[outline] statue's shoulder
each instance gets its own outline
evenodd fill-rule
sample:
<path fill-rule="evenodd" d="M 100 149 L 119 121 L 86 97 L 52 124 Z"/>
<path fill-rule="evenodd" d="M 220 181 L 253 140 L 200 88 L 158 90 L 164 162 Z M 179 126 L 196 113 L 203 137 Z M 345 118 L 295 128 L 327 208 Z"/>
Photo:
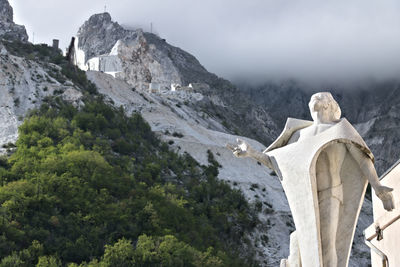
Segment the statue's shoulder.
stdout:
<path fill-rule="evenodd" d="M 312 121 L 299 119 L 289 117 L 286 122 L 283 132 L 288 131 L 294 131 L 304 128 L 313 124 L 313 122 Z"/>
<path fill-rule="evenodd" d="M 352 132 L 355 135 L 359 136 L 359 133 L 357 131 L 349 121 L 345 118 L 341 118 L 337 123 L 337 125 L 343 129 L 343 130 Z"/>
<path fill-rule="evenodd" d="M 339 118 L 338 123 L 342 123 L 347 126 L 350 125 L 351 127 L 351 123 L 344 117 L 340 118 L 340 120 Z"/>
<path fill-rule="evenodd" d="M 281 134 L 264 152 L 265 153 L 272 150 L 283 146 L 286 145 L 290 138 L 293 134 L 295 132 L 298 130 L 305 128 L 313 124 L 313 122 L 311 121 L 298 119 L 289 117 L 286 122 L 285 126 Z"/>
<path fill-rule="evenodd" d="M 359 149 L 363 152 L 374 161 L 374 157 L 370 149 L 356 129 L 353 126 L 346 118 L 341 118 L 339 122 L 338 120 L 337 126 L 338 125 L 337 127 L 339 127 L 337 132 L 340 134 L 341 139 L 347 139 L 348 141 L 347 143 L 353 145 Z"/>

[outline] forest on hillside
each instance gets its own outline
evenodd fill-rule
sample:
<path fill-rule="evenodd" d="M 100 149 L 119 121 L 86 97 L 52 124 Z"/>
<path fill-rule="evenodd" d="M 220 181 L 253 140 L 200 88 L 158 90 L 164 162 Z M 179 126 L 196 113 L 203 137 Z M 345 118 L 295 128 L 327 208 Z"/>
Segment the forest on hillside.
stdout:
<path fill-rule="evenodd" d="M 96 87 L 87 80 L 84 72 L 76 69 L 48 47 L 41 45 L 7 43 L 7 48 L 15 54 L 34 60 L 54 63 L 62 67 L 62 74 L 55 78 L 72 80 L 84 92 L 84 106 L 77 108 L 56 95 L 46 98 L 39 109 L 31 111 L 19 129 L 19 137 L 17 143 L 6 145 L 10 153 L 0 158 L 0 231 L 0 266 L 233 266 L 254 265 L 252 250 L 243 251 L 248 241 L 246 235 L 257 223 L 255 207 L 250 206 L 240 191 L 236 190 L 217 178 L 219 165 L 212 153 L 208 152 L 209 166 L 201 166 L 187 154 L 179 155 L 169 149 L 169 145 L 159 140 L 140 114 L 127 115 L 124 110 L 105 103 L 104 98 L 96 92 Z"/>

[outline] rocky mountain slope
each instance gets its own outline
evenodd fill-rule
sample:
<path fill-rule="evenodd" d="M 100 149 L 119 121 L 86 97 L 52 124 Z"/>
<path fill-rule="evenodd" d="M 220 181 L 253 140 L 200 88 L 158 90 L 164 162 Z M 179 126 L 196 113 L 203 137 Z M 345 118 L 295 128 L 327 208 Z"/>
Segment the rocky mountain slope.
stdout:
<path fill-rule="evenodd" d="M 204 96 L 200 93 L 186 92 L 166 93 L 162 95 L 156 95 L 145 92 L 133 91 L 131 85 L 110 75 L 99 72 L 88 71 L 86 76 L 96 84 L 99 92 L 105 96 L 107 101 L 117 107 L 123 106 L 127 113 L 140 112 L 151 126 L 153 131 L 157 132 L 172 148 L 182 153 L 187 152 L 201 164 L 208 165 L 208 149 L 212 152 L 221 166 L 219 178 L 228 181 L 234 188 L 241 189 L 253 205 L 257 206 L 261 222 L 256 231 L 249 237 L 252 243 L 248 245 L 257 249 L 257 259 L 267 265 L 277 265 L 279 261 L 288 251 L 288 242 L 282 242 L 289 234 L 293 227 L 288 206 L 278 179 L 270 174 L 269 170 L 250 160 L 240 160 L 233 157 L 232 153 L 225 148 L 226 143 L 235 141 L 238 136 L 208 129 L 211 124 L 213 128 L 224 130 L 224 126 L 205 113 L 199 113 L 184 103 L 190 102 L 192 106 L 203 100 Z M 79 86 L 66 78 L 62 73 L 61 68 L 54 64 L 44 64 L 40 61 L 28 59 L 9 53 L 3 45 L 0 60 L 0 76 L 4 82 L 0 87 L 1 93 L 0 103 L 1 107 L 0 119 L 1 123 L 0 140 L 2 152 L 12 152 L 16 140 L 18 136 L 18 127 L 31 109 L 39 108 L 42 103 L 46 102 L 46 97 L 57 95 L 79 106 L 82 95 Z M 261 150 L 264 146 L 256 141 L 245 138 L 256 147 Z"/>
<path fill-rule="evenodd" d="M 22 122 L 25 115 L 31 110 L 39 107 L 47 96 L 60 94 L 67 99 L 73 101 L 78 100 L 82 94 L 76 90 L 76 86 L 71 81 L 62 83 L 56 79 L 62 76 L 60 67 L 54 64 L 44 64 L 36 60 L 30 60 L 24 57 L 14 55 L 7 50 L 6 46 L 16 46 L 17 44 L 10 42 L 4 42 L 5 45 L 0 43 L 0 122 L 0 151 L 5 151 L 9 143 L 15 143 L 18 135 L 18 127 Z M 27 47 L 33 47 L 32 45 L 26 44 Z"/>
<path fill-rule="evenodd" d="M 202 100 L 203 96 L 199 93 L 181 92 L 165 92 L 159 95 L 133 91 L 129 84 L 104 73 L 91 71 L 87 73 L 89 79 L 95 83 L 100 92 L 106 96 L 110 102 L 117 106 L 123 106 L 127 112 L 140 112 L 155 132 L 176 150 L 182 153 L 188 153 L 202 164 L 207 164 L 207 150 L 211 151 L 221 166 L 219 178 L 225 180 L 234 187 L 242 190 L 248 200 L 256 206 L 259 212 L 260 223 L 250 238 L 257 252 L 257 259 L 264 266 L 278 266 L 281 259 L 287 257 L 289 250 L 288 236 L 294 228 L 286 198 L 279 181 L 269 169 L 250 159 L 236 159 L 229 150 L 225 148 L 226 143 L 233 142 L 238 138 L 243 138 L 259 150 L 266 148 L 257 141 L 244 137 L 225 133 L 207 128 L 211 123 L 218 129 L 218 123 L 210 118 L 205 118 L 195 110 L 183 103 L 189 101 L 195 104 Z M 371 202 L 366 200 L 357 228 L 350 266 L 368 266 L 369 258 L 369 252 L 362 240 L 362 231 L 372 223 Z"/>
<path fill-rule="evenodd" d="M 242 135 L 254 137 L 263 142 L 270 143 L 279 133 L 275 124 L 267 112 L 262 108 L 249 101 L 247 95 L 242 93 L 228 81 L 224 80 L 209 72 L 201 65 L 195 57 L 179 48 L 172 46 L 163 39 L 154 34 L 144 32 L 140 29 L 132 30 L 127 30 L 112 20 L 108 13 L 94 15 L 80 27 L 77 35 L 76 62 L 79 67 L 84 70 L 101 70 L 127 82 L 134 89 L 147 91 L 150 83 L 159 85 L 161 90 L 170 90 L 172 84 L 179 84 L 186 87 L 189 83 L 201 85 L 194 89 L 205 96 L 191 107 L 201 113 L 206 113 L 225 127 L 221 128 L 214 128 L 213 125 L 208 126 L 214 130 L 236 132 Z"/>
<path fill-rule="evenodd" d="M 133 91 L 127 83 L 115 79 L 111 76 L 100 72 L 87 72 L 88 78 L 95 83 L 100 93 L 104 94 L 115 106 L 123 106 L 127 112 L 140 112 L 152 128 L 156 132 L 175 150 L 181 153 L 187 152 L 201 164 L 208 165 L 207 151 L 211 151 L 221 166 L 219 178 L 225 180 L 235 188 L 241 189 L 251 203 L 259 203 L 260 218 L 262 222 L 251 238 L 253 245 L 258 248 L 258 260 L 265 263 L 269 266 L 277 266 L 279 261 L 288 250 L 288 243 L 280 241 L 288 235 L 293 226 L 291 221 L 289 208 L 278 179 L 270 174 L 268 169 L 249 159 L 240 160 L 234 157 L 230 151 L 225 148 L 226 143 L 233 142 L 239 137 L 206 128 L 210 124 L 218 123 L 203 117 L 189 107 L 182 103 L 186 101 L 199 102 L 203 96 L 197 93 L 190 93 L 182 92 L 157 95 Z M 263 145 L 251 139 L 244 138 L 259 149 L 263 149 Z"/>

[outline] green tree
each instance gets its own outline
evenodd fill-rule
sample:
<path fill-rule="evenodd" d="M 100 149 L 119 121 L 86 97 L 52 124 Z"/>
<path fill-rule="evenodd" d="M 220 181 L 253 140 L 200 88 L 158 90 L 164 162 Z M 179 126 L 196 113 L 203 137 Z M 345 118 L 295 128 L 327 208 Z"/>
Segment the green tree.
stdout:
<path fill-rule="evenodd" d="M 53 256 L 41 256 L 40 258 L 39 256 L 38 264 L 37 262 L 36 267 L 57 267 L 62 266 L 62 265 L 60 261 L 57 257 Z"/>
<path fill-rule="evenodd" d="M 127 240 L 123 238 L 124 239 L 121 239 L 112 246 L 110 245 L 106 245 L 105 248 L 104 256 L 102 258 L 101 265 L 104 266 L 110 267 L 115 266 L 125 267 L 134 266 L 134 248 L 131 241 Z"/>

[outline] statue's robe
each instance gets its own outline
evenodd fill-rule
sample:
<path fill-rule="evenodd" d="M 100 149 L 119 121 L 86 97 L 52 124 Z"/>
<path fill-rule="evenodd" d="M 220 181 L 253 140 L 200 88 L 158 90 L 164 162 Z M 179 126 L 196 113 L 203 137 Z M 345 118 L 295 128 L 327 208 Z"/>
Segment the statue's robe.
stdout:
<path fill-rule="evenodd" d="M 374 157 L 362 138 L 346 119 L 342 119 L 328 129 L 314 136 L 306 138 L 296 142 L 287 144 L 293 133 L 312 124 L 314 122 L 289 118 L 282 133 L 275 142 L 270 145 L 264 152 L 269 156 L 276 172 L 280 179 L 289 203 L 296 229 L 296 234 L 302 266 L 307 267 L 323 267 L 320 227 L 320 216 L 316 174 L 316 163 L 320 153 L 328 146 L 337 143 L 342 143 L 355 146 L 366 154 L 374 162 Z M 339 213 L 339 220 L 336 238 L 336 248 L 339 267 L 347 267 L 356 224 L 362 204 L 368 181 L 362 174 L 359 165 L 347 151 L 340 173 L 343 192 L 343 198 Z"/>

